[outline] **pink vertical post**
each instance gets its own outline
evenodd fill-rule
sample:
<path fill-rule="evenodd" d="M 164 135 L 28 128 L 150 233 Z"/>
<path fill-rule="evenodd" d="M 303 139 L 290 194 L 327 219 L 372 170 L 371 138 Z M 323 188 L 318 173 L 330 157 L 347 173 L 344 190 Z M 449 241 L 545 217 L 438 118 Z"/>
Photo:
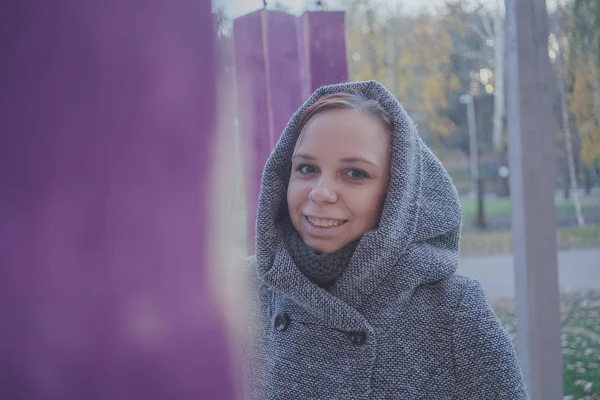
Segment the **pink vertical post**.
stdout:
<path fill-rule="evenodd" d="M 302 103 L 301 85 L 299 73 L 298 46 L 295 24 L 296 17 L 287 13 L 265 10 L 260 10 L 234 19 L 234 45 L 237 97 L 237 112 L 240 134 L 243 138 L 245 175 L 244 180 L 246 195 L 246 208 L 248 224 L 248 251 L 254 253 L 255 235 L 255 220 L 262 170 L 268 157 L 292 115 Z"/>
<path fill-rule="evenodd" d="M 298 18 L 297 25 L 300 47 L 301 74 L 304 85 L 302 91 L 303 97 L 307 97 L 318 88 L 324 85 L 347 82 L 349 78 L 348 70 L 345 15 L 344 11 L 307 11 Z"/>
<path fill-rule="evenodd" d="M 37 400 L 152 399 L 233 399 L 234 391 L 224 331 L 208 286 L 207 269 L 208 243 L 207 198 L 215 113 L 214 34 L 209 1 L 65 0 L 57 3 L 40 0 L 8 0 L 0 13 L 1 84 L 0 122 L 0 398 Z"/>

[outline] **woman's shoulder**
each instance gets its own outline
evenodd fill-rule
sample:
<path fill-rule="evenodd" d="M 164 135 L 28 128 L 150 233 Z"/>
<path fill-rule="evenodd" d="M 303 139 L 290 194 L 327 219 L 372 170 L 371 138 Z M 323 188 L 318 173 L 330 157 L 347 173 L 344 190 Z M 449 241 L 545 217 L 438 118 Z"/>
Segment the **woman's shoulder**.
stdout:
<path fill-rule="evenodd" d="M 478 280 L 460 275 L 453 275 L 444 279 L 420 286 L 415 294 L 413 306 L 422 312 L 426 312 L 432 315 L 437 315 L 460 336 L 460 330 L 469 329 L 469 326 L 485 324 L 489 327 L 500 328 L 495 312 L 488 302 L 484 288 Z"/>
<path fill-rule="evenodd" d="M 508 345 L 507 334 L 500 323 L 493 308 L 488 301 L 482 284 L 476 279 L 459 275 L 453 275 L 442 280 L 423 286 L 423 293 L 420 297 L 427 299 L 427 306 L 434 310 L 442 311 L 452 329 L 454 340 L 471 343 L 476 343 L 487 340 L 498 341 Z"/>
<path fill-rule="evenodd" d="M 511 338 L 498 319 L 494 310 L 488 302 L 482 285 L 478 280 L 458 275 L 454 275 L 443 282 L 438 283 L 439 287 L 452 301 L 453 309 L 450 315 L 451 334 L 453 355 L 457 382 L 461 382 L 458 389 L 459 398 L 495 398 L 528 399 L 518 360 Z"/>
<path fill-rule="evenodd" d="M 486 296 L 483 287 L 479 281 L 473 278 L 468 277 L 456 274 L 452 275 L 437 281 L 423 285 L 418 289 L 424 294 L 430 294 L 429 298 L 435 298 L 453 308 L 458 308 L 466 303 L 470 303 L 474 302 L 479 303 L 483 302 L 486 303 Z"/>

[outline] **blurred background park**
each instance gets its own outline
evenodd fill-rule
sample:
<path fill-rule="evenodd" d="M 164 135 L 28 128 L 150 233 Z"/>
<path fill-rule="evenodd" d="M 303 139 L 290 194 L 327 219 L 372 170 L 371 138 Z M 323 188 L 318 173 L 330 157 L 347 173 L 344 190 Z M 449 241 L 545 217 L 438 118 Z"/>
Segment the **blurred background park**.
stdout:
<path fill-rule="evenodd" d="M 351 80 L 378 79 L 395 94 L 417 124 L 421 136 L 446 166 L 461 196 L 465 220 L 463 255 L 479 255 L 505 253 L 510 250 L 510 237 L 502 234 L 510 231 L 511 206 L 509 188 L 508 142 L 506 128 L 505 65 L 506 52 L 503 2 L 481 0 L 432 2 L 425 6 L 413 1 L 371 0 L 326 1 L 278 0 L 267 2 L 267 8 L 297 14 L 307 10 L 328 9 L 345 10 L 349 74 Z M 549 4 L 550 33 L 549 52 L 555 79 L 547 84 L 552 86 L 554 121 L 555 153 L 554 164 L 556 188 L 556 217 L 559 228 L 559 244 L 561 248 L 600 246 L 600 55 L 598 35 L 598 2 L 563 1 Z M 241 5 L 217 2 L 217 22 L 219 29 L 219 48 L 225 81 L 234 82 L 232 19 L 261 2 L 239 1 Z M 475 131 L 478 154 L 477 168 L 482 181 L 483 215 L 478 219 L 477 187 L 471 178 L 472 164 L 467 105 L 461 102 L 461 95 L 471 93 L 474 99 Z M 579 229 L 576 208 L 580 208 L 585 226 Z"/>
<path fill-rule="evenodd" d="M 509 147 L 507 128 L 507 108 L 512 99 L 507 94 L 507 28 L 503 1 L 483 0 L 412 1 L 408 0 L 297 0 L 216 2 L 215 10 L 222 89 L 233 88 L 235 84 L 234 20 L 262 8 L 300 16 L 306 11 L 340 10 L 345 12 L 345 32 L 349 80 L 380 80 L 397 97 L 417 124 L 421 136 L 445 165 L 459 192 L 464 214 L 460 273 L 478 278 L 483 284 L 503 323 L 516 341 L 516 317 L 514 309 L 514 279 L 512 247 Z M 550 88 L 552 108 L 552 131 L 546 133 L 554 138 L 554 160 L 548 160 L 547 168 L 553 171 L 555 186 L 555 213 L 547 218 L 556 218 L 559 272 L 562 312 L 565 398 L 600 398 L 600 224 L 600 35 L 600 3 L 596 0 L 562 0 L 547 2 L 549 23 L 548 54 L 552 68 L 552 79 L 546 83 Z M 236 169 L 244 169 L 244 125 L 234 120 Z M 244 179 L 240 175 L 236 193 L 230 205 L 241 219 L 251 217 L 244 204 Z M 234 90 L 225 90 L 223 103 L 232 104 L 236 101 Z M 241 245 L 240 255 L 248 251 L 246 245 Z M 247 237 L 240 233 L 239 242 L 244 243 Z"/>
<path fill-rule="evenodd" d="M 0 390 L 0 399 L 239 399 L 237 334 L 247 335 L 241 323 L 248 303 L 239 259 L 253 252 L 255 210 L 262 166 L 289 118 L 314 89 L 323 84 L 375 79 L 387 86 L 417 123 L 420 135 L 446 166 L 459 192 L 464 213 L 459 273 L 479 279 L 499 317 L 516 344 L 534 399 L 600 399 L 600 1 L 596 0 L 372 0 L 106 0 L 101 2 L 24 0 L 7 0 L 0 15 L 1 84 L 0 131 Z"/>

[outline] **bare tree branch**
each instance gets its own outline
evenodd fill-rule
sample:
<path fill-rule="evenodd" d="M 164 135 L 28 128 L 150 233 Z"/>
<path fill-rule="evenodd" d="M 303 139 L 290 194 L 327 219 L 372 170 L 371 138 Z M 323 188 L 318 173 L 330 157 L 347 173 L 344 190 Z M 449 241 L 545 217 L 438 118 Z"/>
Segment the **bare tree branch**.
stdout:
<path fill-rule="evenodd" d="M 482 30 L 476 25 L 472 23 L 468 23 L 466 24 L 469 29 L 480 37 L 484 43 L 487 39 L 491 38 Z"/>
<path fill-rule="evenodd" d="M 486 11 L 480 11 L 478 14 L 482 22 L 487 38 L 491 39 L 495 36 L 494 34 L 494 30 L 490 21 L 491 19 L 488 12 Z"/>

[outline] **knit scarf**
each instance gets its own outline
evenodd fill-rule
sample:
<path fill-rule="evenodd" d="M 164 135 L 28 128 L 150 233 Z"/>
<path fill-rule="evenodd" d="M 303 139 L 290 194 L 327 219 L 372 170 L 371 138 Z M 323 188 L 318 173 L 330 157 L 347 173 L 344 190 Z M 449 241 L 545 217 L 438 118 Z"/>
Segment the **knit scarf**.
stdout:
<path fill-rule="evenodd" d="M 328 288 L 337 278 L 343 274 L 358 244 L 358 239 L 349 243 L 342 248 L 332 253 L 321 254 L 317 254 L 308 246 L 303 241 L 290 222 L 286 230 L 286 247 L 293 261 L 303 274 L 309 278 L 312 282 L 321 287 Z"/>

